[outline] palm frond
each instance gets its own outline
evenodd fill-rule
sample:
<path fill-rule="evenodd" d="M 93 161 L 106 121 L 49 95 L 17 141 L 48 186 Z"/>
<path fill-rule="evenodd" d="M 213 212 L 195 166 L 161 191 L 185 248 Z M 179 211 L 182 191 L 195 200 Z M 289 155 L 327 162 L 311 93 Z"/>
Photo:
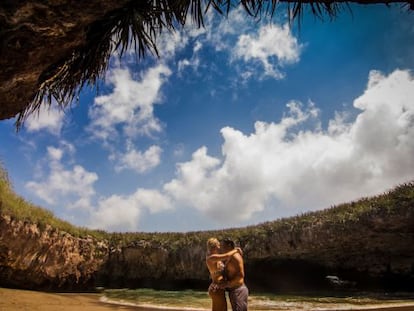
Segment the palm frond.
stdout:
<path fill-rule="evenodd" d="M 307 0 L 168 0 L 132 0 L 123 7 L 110 12 L 103 18 L 92 23 L 86 30 L 86 38 L 83 45 L 79 46 L 69 55 L 64 56 L 59 62 L 53 64 L 40 75 L 38 82 L 38 88 L 36 94 L 30 104 L 18 115 L 16 123 L 17 130 L 22 125 L 27 116 L 36 111 L 44 104 L 51 105 L 53 98 L 62 109 L 71 104 L 74 98 L 78 97 L 80 91 L 86 84 L 94 85 L 107 69 L 111 55 L 118 50 L 121 57 L 130 48 L 134 48 L 139 58 L 145 57 L 147 53 L 152 53 L 158 56 L 156 41 L 157 36 L 164 30 L 172 31 L 186 23 L 189 16 L 197 27 L 204 27 L 204 17 L 210 8 L 219 14 L 228 15 L 232 8 L 240 6 L 252 17 L 259 18 L 264 15 L 273 16 L 278 5 L 282 2 L 287 3 L 290 21 L 296 20 L 300 22 L 306 7 L 309 7 L 311 13 L 318 18 L 323 19 L 327 16 L 332 19 L 339 14 L 343 7 L 349 7 L 348 2 L 369 3 L 380 2 L 387 4 L 398 1 L 413 10 L 414 0 L 408 1 L 387 0 L 379 1 L 357 0 L 353 1 Z"/>

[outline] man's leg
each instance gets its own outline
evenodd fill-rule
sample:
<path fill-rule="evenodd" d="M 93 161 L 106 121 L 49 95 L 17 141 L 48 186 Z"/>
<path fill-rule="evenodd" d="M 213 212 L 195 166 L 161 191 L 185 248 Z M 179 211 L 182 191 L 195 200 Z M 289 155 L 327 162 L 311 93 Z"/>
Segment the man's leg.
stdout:
<path fill-rule="evenodd" d="M 232 311 L 247 311 L 248 309 L 248 288 L 244 285 L 241 286 L 237 288 L 229 290 L 229 298 L 231 303 L 232 309 Z"/>

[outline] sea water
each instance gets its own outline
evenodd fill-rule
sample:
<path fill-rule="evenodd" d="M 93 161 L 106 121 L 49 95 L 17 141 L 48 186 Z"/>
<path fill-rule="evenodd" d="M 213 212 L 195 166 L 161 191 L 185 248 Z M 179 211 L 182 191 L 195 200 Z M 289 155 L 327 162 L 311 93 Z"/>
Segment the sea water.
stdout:
<path fill-rule="evenodd" d="M 355 295 L 351 296 L 347 295 L 324 296 L 308 295 L 304 296 L 296 295 L 260 294 L 251 293 L 248 302 L 250 311 L 287 310 L 303 310 L 310 311 L 337 310 L 370 309 L 374 307 L 386 307 L 412 305 L 414 311 L 414 300 L 412 295 L 405 295 L 403 297 L 392 297 L 386 294 L 373 294 Z M 158 308 L 162 310 L 167 310 L 172 308 L 183 310 L 211 310 L 211 301 L 206 291 L 194 291 L 190 290 L 180 291 L 165 291 L 149 289 L 118 289 L 116 290 L 105 290 L 102 300 L 106 302 Z M 229 303 L 229 310 L 231 310 Z"/>

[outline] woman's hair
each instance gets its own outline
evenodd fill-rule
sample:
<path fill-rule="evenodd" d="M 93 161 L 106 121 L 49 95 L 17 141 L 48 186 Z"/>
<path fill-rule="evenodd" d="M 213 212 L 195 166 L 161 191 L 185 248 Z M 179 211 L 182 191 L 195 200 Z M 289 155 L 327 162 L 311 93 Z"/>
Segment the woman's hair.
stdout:
<path fill-rule="evenodd" d="M 220 243 L 217 238 L 209 238 L 207 242 L 207 248 L 208 252 L 210 252 L 215 249 L 218 249 L 220 247 Z"/>

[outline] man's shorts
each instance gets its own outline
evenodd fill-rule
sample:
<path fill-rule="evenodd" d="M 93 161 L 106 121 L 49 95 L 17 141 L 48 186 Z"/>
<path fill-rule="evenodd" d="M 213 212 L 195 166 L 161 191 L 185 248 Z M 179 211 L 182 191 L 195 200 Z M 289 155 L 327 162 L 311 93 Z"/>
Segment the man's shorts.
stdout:
<path fill-rule="evenodd" d="M 230 302 L 231 302 L 232 310 L 235 311 L 247 311 L 248 307 L 248 297 L 249 293 L 248 288 L 244 285 L 241 286 L 236 288 L 228 289 Z"/>

